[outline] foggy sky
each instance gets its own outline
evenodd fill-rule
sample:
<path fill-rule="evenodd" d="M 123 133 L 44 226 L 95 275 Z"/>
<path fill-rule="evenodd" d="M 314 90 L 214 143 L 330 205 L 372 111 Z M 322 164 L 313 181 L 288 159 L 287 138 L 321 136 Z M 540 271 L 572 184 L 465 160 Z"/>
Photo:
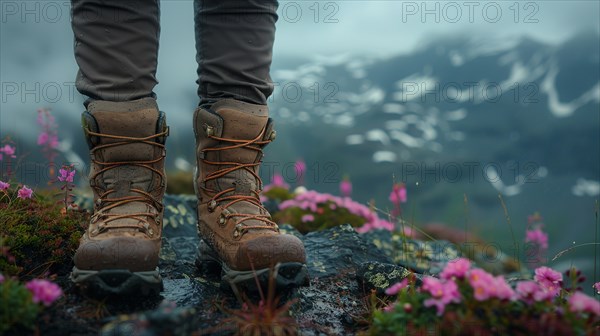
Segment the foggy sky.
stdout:
<path fill-rule="evenodd" d="M 550 43 L 559 43 L 582 29 L 599 30 L 599 1 L 533 1 L 529 2 L 491 1 L 424 2 L 420 1 L 362 1 L 280 1 L 274 56 L 276 61 L 292 56 L 305 58 L 328 57 L 344 54 L 387 56 L 408 52 L 439 36 L 473 36 L 512 39 L 525 35 Z M 12 82 L 26 84 L 56 82 L 64 88 L 59 102 L 37 101 L 29 96 L 25 100 L 12 96 L 6 98 L 3 91 L 0 103 L 0 129 L 27 133 L 28 126 L 9 117 L 11 112 L 34 111 L 41 105 L 59 105 L 59 114 L 80 111 L 82 98 L 67 84 L 73 82 L 77 68 L 73 55 L 73 38 L 70 26 L 69 1 L 19 1 L 1 0 L 0 5 L 0 75 L 2 83 Z M 194 102 L 187 102 L 190 93 L 195 91 L 196 71 L 192 0 L 166 0 L 161 3 L 162 21 L 158 74 L 159 84 L 156 90 L 166 110 L 192 109 Z M 26 13 L 21 6 L 37 6 L 37 14 Z"/>

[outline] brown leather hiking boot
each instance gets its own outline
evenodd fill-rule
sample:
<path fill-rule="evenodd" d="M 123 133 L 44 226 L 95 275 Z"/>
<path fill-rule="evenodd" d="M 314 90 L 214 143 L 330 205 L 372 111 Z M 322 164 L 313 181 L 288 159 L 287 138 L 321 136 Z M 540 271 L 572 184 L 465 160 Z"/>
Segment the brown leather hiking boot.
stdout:
<path fill-rule="evenodd" d="M 90 182 L 94 195 L 94 210 L 89 227 L 83 236 L 74 258 L 75 266 L 71 275 L 73 281 L 89 293 L 99 295 L 160 292 L 162 288 L 162 281 L 157 268 L 161 243 L 163 206 L 162 200 L 166 186 L 164 168 L 165 152 L 165 142 L 168 132 L 164 113 L 160 112 L 153 97 L 134 101 L 122 102 L 95 101 L 89 104 L 88 109 L 82 116 L 82 124 L 90 150 L 91 160 Z"/>
<path fill-rule="evenodd" d="M 308 280 L 304 247 L 301 241 L 294 236 L 280 233 L 277 224 L 271 220 L 270 215 L 260 202 L 259 194 L 262 189 L 262 182 L 259 176 L 259 167 L 263 155 L 262 150 L 275 136 L 272 120 L 268 116 L 267 106 L 246 103 L 230 99 L 217 101 L 210 109 L 199 108 L 195 111 L 194 122 L 197 150 L 196 192 L 198 199 L 199 232 L 202 239 L 200 245 L 197 263 L 200 268 L 212 263 L 218 263 L 221 267 L 223 281 L 229 284 L 237 294 L 238 288 L 256 289 L 256 277 L 262 285 L 268 282 L 270 269 L 273 269 L 277 287 L 292 287 L 307 284 Z"/>

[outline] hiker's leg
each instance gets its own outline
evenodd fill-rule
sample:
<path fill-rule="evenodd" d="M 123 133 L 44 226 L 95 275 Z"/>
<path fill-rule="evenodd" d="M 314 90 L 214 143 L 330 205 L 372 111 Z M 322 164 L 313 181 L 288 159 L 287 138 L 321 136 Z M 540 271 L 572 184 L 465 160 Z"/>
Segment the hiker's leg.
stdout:
<path fill-rule="evenodd" d="M 232 98 L 248 103 L 264 105 L 274 89 L 269 74 L 275 33 L 275 24 L 278 18 L 276 12 L 278 5 L 277 1 L 259 0 L 234 0 L 230 1 L 216 0 L 194 0 L 196 41 L 198 68 L 198 94 L 201 99 L 201 104 L 207 104 L 223 98 Z"/>
<path fill-rule="evenodd" d="M 79 69 L 76 81 L 76 86 L 79 92 L 93 99 L 109 101 L 129 101 L 141 98 L 154 96 L 153 89 L 157 83 L 156 76 L 160 26 L 159 21 L 159 0 L 138 0 L 116 1 L 88 0 L 72 0 L 72 24 L 75 40 L 74 52 Z"/>
<path fill-rule="evenodd" d="M 72 24 L 75 37 L 75 57 L 80 68 L 76 84 L 78 91 L 89 97 L 81 120 L 91 157 L 89 181 L 93 194 L 94 213 L 75 253 L 71 280 L 89 295 L 97 296 L 158 294 L 163 287 L 158 265 L 162 234 L 163 196 L 166 188 L 165 163 L 165 142 L 168 131 L 165 114 L 159 111 L 152 91 L 157 83 L 155 76 L 156 72 L 159 30 L 159 0 L 105 0 L 72 0 Z"/>
<path fill-rule="evenodd" d="M 301 240 L 294 236 L 280 232 L 277 226 L 261 203 L 259 197 L 262 187 L 259 171 L 263 148 L 276 138 L 266 101 L 273 91 L 269 74 L 275 30 L 277 2 L 260 0 L 235 1 L 195 0 L 195 9 L 199 93 L 201 105 L 194 114 L 194 123 L 196 139 L 197 169 L 195 180 L 198 199 L 198 226 L 201 238 L 197 263 L 201 269 L 211 269 L 210 265 L 219 264 L 222 271 L 222 280 L 230 285 L 236 294 L 241 289 L 257 290 L 258 284 L 265 289 L 273 273 L 275 286 L 280 289 L 308 284 L 305 250 Z M 278 270 L 271 273 L 271 266 Z"/>

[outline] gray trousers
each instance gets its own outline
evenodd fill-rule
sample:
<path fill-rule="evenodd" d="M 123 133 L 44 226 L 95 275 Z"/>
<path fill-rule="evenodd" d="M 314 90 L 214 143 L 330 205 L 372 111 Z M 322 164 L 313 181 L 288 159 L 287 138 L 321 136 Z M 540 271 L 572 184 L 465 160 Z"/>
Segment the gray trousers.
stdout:
<path fill-rule="evenodd" d="M 155 96 L 153 90 L 157 83 L 156 75 L 160 29 L 160 0 L 72 0 L 72 26 L 75 38 L 74 52 L 79 69 L 76 81 L 77 90 L 93 100 L 126 101 Z M 198 68 L 198 93 L 202 106 L 224 98 L 232 98 L 250 103 L 265 105 L 273 90 L 269 73 L 277 18 L 277 0 L 195 0 L 193 4 Z"/>

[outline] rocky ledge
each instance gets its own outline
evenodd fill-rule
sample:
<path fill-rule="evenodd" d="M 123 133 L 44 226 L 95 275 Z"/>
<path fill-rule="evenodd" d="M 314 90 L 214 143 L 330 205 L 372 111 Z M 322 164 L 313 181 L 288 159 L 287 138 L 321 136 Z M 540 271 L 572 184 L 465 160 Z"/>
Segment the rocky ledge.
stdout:
<path fill-rule="evenodd" d="M 44 325 L 39 325 L 43 335 L 80 335 L 97 334 L 100 329 L 102 335 L 154 335 L 229 334 L 235 331 L 231 312 L 242 305 L 231 292 L 222 288 L 218 277 L 200 273 L 193 264 L 199 240 L 196 229 L 195 196 L 167 196 L 165 200 L 166 208 L 164 224 L 164 233 L 160 264 L 161 273 L 164 279 L 164 290 L 157 299 L 124 298 L 122 302 L 102 302 L 80 296 L 68 280 L 68 275 L 60 276 L 57 280 L 66 291 L 66 295 L 45 318 Z M 383 230 L 359 234 L 349 225 L 342 224 L 327 230 L 302 235 L 289 225 L 281 225 L 282 229 L 301 238 L 306 248 L 308 265 L 311 281 L 310 286 L 301 288 L 281 299 L 291 303 L 289 310 L 303 335 L 352 335 L 365 328 L 369 311 L 369 298 L 373 290 L 381 295 L 386 288 L 408 276 L 410 269 L 420 274 L 436 273 L 447 261 L 456 257 L 458 252 L 442 241 L 429 242 L 401 239 Z"/>

